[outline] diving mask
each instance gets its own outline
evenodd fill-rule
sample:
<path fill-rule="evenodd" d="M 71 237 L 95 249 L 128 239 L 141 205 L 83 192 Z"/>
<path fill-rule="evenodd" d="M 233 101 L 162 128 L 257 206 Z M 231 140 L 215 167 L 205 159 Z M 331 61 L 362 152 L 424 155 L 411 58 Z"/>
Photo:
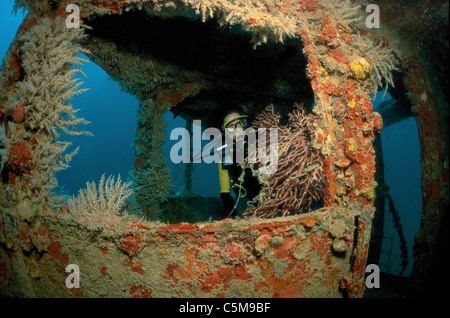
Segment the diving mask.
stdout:
<path fill-rule="evenodd" d="M 244 130 L 247 125 L 247 120 L 245 119 L 249 116 L 243 115 L 239 115 L 241 116 L 234 117 L 227 121 L 222 127 L 223 130 L 228 129 L 235 129 L 239 127 Z"/>

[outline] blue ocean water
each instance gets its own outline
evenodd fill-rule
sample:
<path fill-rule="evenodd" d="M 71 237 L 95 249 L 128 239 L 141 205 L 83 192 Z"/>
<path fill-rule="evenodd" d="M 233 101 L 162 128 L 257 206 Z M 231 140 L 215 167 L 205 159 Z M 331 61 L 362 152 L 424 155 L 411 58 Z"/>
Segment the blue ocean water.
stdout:
<path fill-rule="evenodd" d="M 73 148 L 80 146 L 80 153 L 71 161 L 71 168 L 59 173 L 58 178 L 61 190 L 71 195 L 76 194 L 80 188 L 84 188 L 87 181 L 98 181 L 101 175 L 120 175 L 125 181 L 130 174 L 134 165 L 134 152 L 132 148 L 136 126 L 136 111 L 138 107 L 138 101 L 135 97 L 121 91 L 118 83 L 108 79 L 108 75 L 93 62 L 84 65 L 83 70 L 87 77 L 82 79 L 89 91 L 74 98 L 72 103 L 76 109 L 80 109 L 78 115 L 93 123 L 85 127 L 95 136 L 65 136 L 61 139 L 73 141 Z M 381 133 L 385 168 L 385 180 L 390 189 L 390 193 L 399 212 L 408 247 L 409 265 L 403 276 L 410 276 L 413 263 L 412 249 L 415 235 L 419 229 L 422 203 L 421 198 L 421 172 L 419 140 L 415 118 L 410 118 L 383 129 Z M 383 254 L 379 261 L 387 264 L 380 268 L 383 272 L 397 275 L 401 272 L 400 257 L 400 245 L 397 233 L 393 226 L 392 218 L 386 205 L 383 249 L 392 252 Z M 12 4 L 1 0 L 0 7 L 0 55 L 3 59 L 23 18 L 23 14 L 12 15 Z M 206 195 L 218 195 L 219 190 L 216 165 L 194 164 L 192 191 Z M 168 164 L 171 171 L 173 186 L 171 190 L 175 192 L 184 190 L 184 164 L 175 165 L 168 159 Z M 170 131 L 177 127 L 185 127 L 185 121 L 178 117 L 174 119 L 169 111 L 164 117 L 167 123 L 167 131 L 165 155 L 169 159 L 170 148 L 176 142 L 169 140 Z M 379 97 L 374 103 L 375 109 L 380 101 Z M 392 247 L 389 239 L 392 236 Z"/>

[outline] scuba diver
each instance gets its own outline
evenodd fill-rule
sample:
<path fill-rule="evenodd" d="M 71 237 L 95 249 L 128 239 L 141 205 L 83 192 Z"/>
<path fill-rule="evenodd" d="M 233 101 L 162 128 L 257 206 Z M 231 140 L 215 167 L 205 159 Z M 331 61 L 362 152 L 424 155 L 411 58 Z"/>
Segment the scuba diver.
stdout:
<path fill-rule="evenodd" d="M 230 111 L 224 118 L 222 129 L 223 135 L 225 139 L 224 145 L 217 150 L 222 150 L 222 159 L 218 164 L 218 171 L 220 191 L 220 195 L 223 202 L 223 209 L 219 213 L 222 218 L 234 217 L 238 216 L 237 210 L 237 206 L 240 199 L 245 197 L 251 201 L 259 192 L 261 188 L 259 183 L 256 178 L 252 175 L 251 170 L 246 168 L 243 180 L 239 182 L 239 178 L 242 173 L 242 169 L 239 164 L 238 152 L 241 151 L 245 157 L 248 155 L 248 149 L 245 149 L 244 130 L 247 125 L 247 115 L 241 115 L 236 111 Z M 237 199 L 236 204 L 231 195 L 231 188 L 235 192 Z M 241 138 L 242 142 L 236 142 Z"/>

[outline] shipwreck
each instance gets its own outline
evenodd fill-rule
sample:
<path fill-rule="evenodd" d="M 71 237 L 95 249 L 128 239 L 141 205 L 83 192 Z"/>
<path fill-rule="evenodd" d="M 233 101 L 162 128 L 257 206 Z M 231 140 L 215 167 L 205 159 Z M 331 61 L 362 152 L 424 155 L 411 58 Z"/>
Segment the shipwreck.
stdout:
<path fill-rule="evenodd" d="M 408 285 L 408 295 L 419 295 L 434 281 L 430 275 L 445 252 L 439 236 L 446 232 L 448 200 L 448 98 L 445 88 L 448 70 L 448 51 L 440 53 L 423 44 L 425 38 L 448 25 L 448 1 L 379 1 L 382 28 L 368 28 L 364 22 L 369 14 L 363 1 L 319 0 L 280 1 L 210 0 L 61 0 L 16 0 L 16 10 L 29 10 L 6 56 L 0 76 L 0 149 L 2 178 L 0 185 L 0 295 L 8 297 L 362 297 L 365 289 L 366 264 L 377 262 L 380 247 L 377 216 L 384 207 L 376 202 L 382 194 L 377 184 L 377 137 L 383 126 L 384 115 L 373 111 L 372 101 L 377 91 L 389 91 L 394 98 L 407 101 L 409 116 L 416 116 L 421 144 L 423 211 L 421 227 L 416 240 L 414 269 Z M 320 196 L 321 204 L 317 209 L 302 211 L 287 207 L 280 215 L 263 207 L 267 197 L 241 220 L 228 219 L 208 222 L 183 218 L 183 209 L 196 200 L 207 210 L 215 203 L 198 197 L 179 202 L 167 200 L 168 177 L 162 154 L 165 126 L 162 115 L 170 110 L 187 120 L 212 120 L 221 106 L 220 96 L 231 95 L 247 106 L 247 113 L 261 114 L 268 104 L 275 104 L 282 117 L 291 113 L 296 103 L 312 105 L 307 114 L 315 118 L 306 142 L 316 153 L 322 188 L 315 196 Z M 85 120 L 78 117 L 69 100 L 85 88 L 74 78 L 82 61 L 81 52 L 103 68 L 126 91 L 136 96 L 140 102 L 135 143 L 135 181 L 133 185 L 110 177 L 88 187 L 83 196 L 62 205 L 54 192 L 57 183 L 55 172 L 69 167 L 70 160 L 76 153 L 64 139 L 64 135 L 90 134 Z M 135 205 L 147 218 L 105 211 L 122 209 L 133 191 Z M 76 264 L 81 272 L 81 288 L 67 288 L 68 264 Z M 179 209 L 179 217 L 164 223 L 151 219 L 156 211 Z M 68 27 L 73 21 L 71 15 L 80 14 L 81 27 Z M 298 195 L 294 188 L 285 190 L 293 203 Z M 96 210 L 87 206 L 98 203 L 102 208 Z M 115 189 L 122 189 L 121 195 L 113 198 Z M 436 45 L 444 45 L 438 37 L 434 37 Z M 274 193 L 282 185 L 272 184 Z"/>

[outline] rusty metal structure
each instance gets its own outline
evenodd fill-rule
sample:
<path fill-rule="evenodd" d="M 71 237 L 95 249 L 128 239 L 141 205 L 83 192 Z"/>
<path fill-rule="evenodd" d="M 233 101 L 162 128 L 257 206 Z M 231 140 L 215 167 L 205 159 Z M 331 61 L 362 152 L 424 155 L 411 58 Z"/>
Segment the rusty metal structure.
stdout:
<path fill-rule="evenodd" d="M 436 45 L 443 45 L 445 37 L 435 36 L 438 28 L 449 24 L 443 10 L 446 3 L 439 1 L 379 1 L 382 28 L 353 30 L 342 20 L 354 5 L 363 5 L 355 14 L 364 17 L 365 3 L 319 0 L 281 1 L 251 1 L 141 0 L 49 1 L 16 1 L 29 10 L 8 53 L 1 73 L 0 122 L 10 143 L 8 157 L 2 169 L 0 201 L 0 295 L 15 297 L 362 297 L 365 289 L 365 270 L 375 211 L 375 152 L 373 142 L 383 125 L 381 115 L 372 111 L 374 61 L 362 55 L 356 34 L 380 47 L 392 47 L 397 65 L 394 88 L 388 89 L 393 97 L 409 100 L 418 124 L 421 146 L 423 209 L 421 228 L 416 238 L 414 267 L 408 290 L 409 296 L 419 296 L 435 282 L 430 274 L 439 264 L 446 247 L 440 237 L 447 229 L 445 210 L 448 206 L 448 98 L 443 87 L 448 81 L 448 50 L 442 54 L 427 45 L 426 38 L 433 34 Z M 213 97 L 232 93 L 243 101 L 273 100 L 283 105 L 308 100 L 315 103 L 314 112 L 321 122 L 314 136 L 314 146 L 322 152 L 324 167 L 324 207 L 311 213 L 268 219 L 223 220 L 215 222 L 163 224 L 138 220 L 124 221 L 113 230 L 91 229 L 73 220 L 64 205 L 57 211 L 37 199 L 45 190 L 27 191 L 31 184 L 38 184 L 34 172 L 40 164 L 35 155 L 46 129 L 30 125 L 32 106 L 12 104 L 23 91 L 19 88 L 33 80 L 33 69 L 25 66 L 27 34 L 43 23 L 66 23 L 66 6 L 71 3 L 78 4 L 87 35 L 78 42 L 94 61 L 140 101 L 140 113 L 145 115 L 139 120 L 135 143 L 145 145 L 136 152 L 135 173 L 143 172 L 147 161 L 153 160 L 161 142 L 161 116 L 168 110 L 174 110 L 184 118 L 213 118 L 218 109 Z M 68 264 L 77 264 L 82 274 L 81 288 L 66 288 L 66 268 Z M 256 103 L 248 103 L 248 113 L 262 111 Z M 242 28 L 231 32 L 222 26 L 228 24 Z M 252 57 L 241 61 L 246 51 Z M 35 63 L 45 64 L 45 58 Z"/>

